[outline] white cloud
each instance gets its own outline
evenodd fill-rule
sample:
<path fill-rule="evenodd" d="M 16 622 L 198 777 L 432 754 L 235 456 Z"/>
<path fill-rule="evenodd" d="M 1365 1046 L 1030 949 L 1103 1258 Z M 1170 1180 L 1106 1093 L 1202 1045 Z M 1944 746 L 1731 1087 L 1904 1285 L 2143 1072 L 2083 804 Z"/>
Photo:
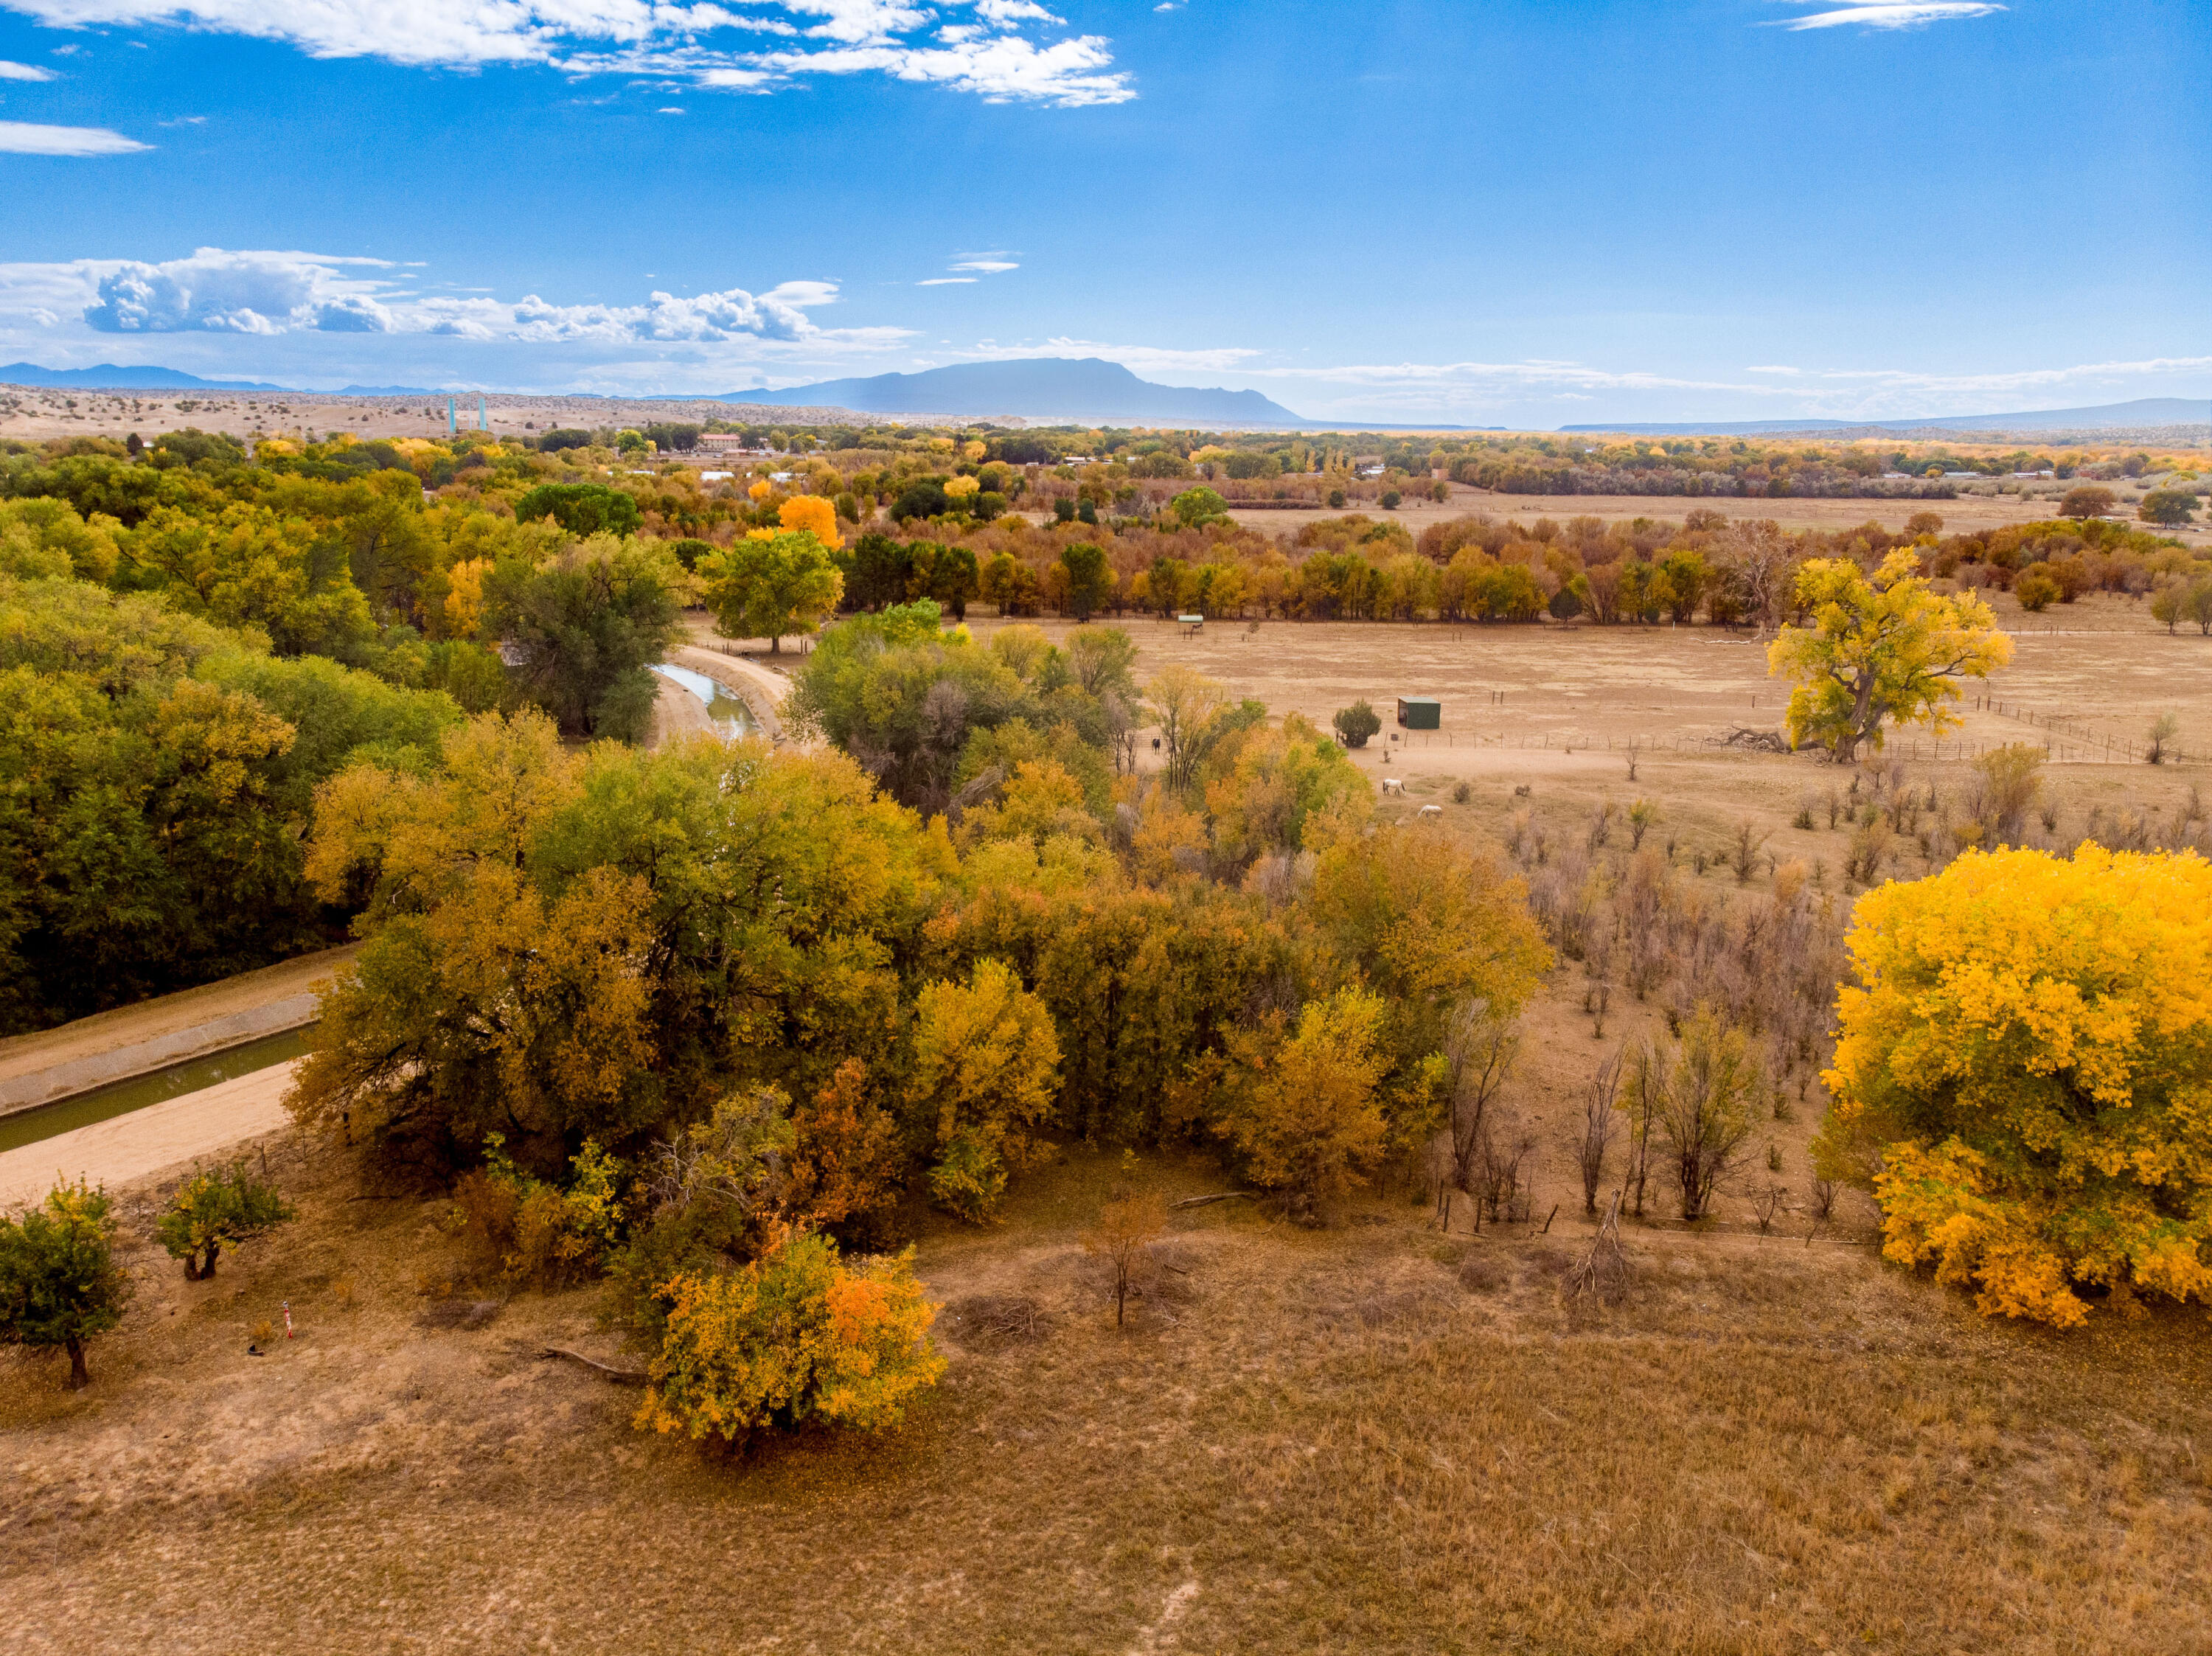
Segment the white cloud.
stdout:
<path fill-rule="evenodd" d="M 1352 364 L 1327 367 L 1240 367 L 1240 375 L 1282 385 L 1294 381 L 1353 392 L 1361 406 L 1377 410 L 1461 413 L 1579 401 L 1606 392 L 1616 406 L 1623 395 L 1656 394 L 1677 406 L 1686 396 L 1710 402 L 1714 396 L 1763 404 L 1765 416 L 1864 420 L 2006 412 L 2025 405 L 2076 404 L 2161 393 L 2160 382 L 2186 374 L 2200 383 L 2212 369 L 2212 355 L 2094 362 L 2056 367 L 1961 373 L 1905 369 L 1746 369 L 1789 382 L 1704 379 L 1559 361 Z M 1101 347 L 1092 353 L 1137 364 L 1132 358 Z"/>
<path fill-rule="evenodd" d="M 0 121 L 0 152 L 58 157 L 91 157 L 131 154 L 147 150 L 151 147 L 106 129 Z"/>
<path fill-rule="evenodd" d="M 980 279 L 974 276 L 946 276 L 920 281 L 915 285 L 921 287 L 931 287 L 943 285 L 964 285 L 975 283 Z"/>
<path fill-rule="evenodd" d="M 51 82 L 58 77 L 53 71 L 40 67 L 7 60 L 0 60 L 0 81 L 37 82 Z"/>
<path fill-rule="evenodd" d="M 970 271 L 983 274 L 998 274 L 1019 269 L 1018 263 L 995 257 L 980 257 L 955 262 L 950 268 L 957 271 Z"/>
<path fill-rule="evenodd" d="M 1249 348 L 1210 348 L 1193 349 L 1120 345 L 1056 336 L 1041 345 L 1034 342 L 1009 343 L 986 341 L 953 355 L 969 360 L 1006 360 L 1042 356 L 1073 358 L 1095 357 L 1120 363 L 1136 373 L 1208 373 L 1236 368 L 1263 352 Z"/>
<path fill-rule="evenodd" d="M 1862 4 L 1855 2 L 1838 8 L 1785 21 L 1781 26 L 1793 31 L 1846 27 L 1892 30 L 1921 27 L 1936 21 L 1970 19 L 2006 10 L 2006 6 L 1981 0 L 1906 0 L 1894 4 L 1883 0 Z"/>
<path fill-rule="evenodd" d="M 409 334 L 526 344 L 725 344 L 744 342 L 817 346 L 829 350 L 885 349 L 908 337 L 899 328 L 823 329 L 808 313 L 837 301 L 837 284 L 817 281 L 787 282 L 758 294 L 739 288 L 680 296 L 654 290 L 637 305 L 557 304 L 534 294 L 516 300 L 416 292 L 404 267 L 387 261 L 300 252 L 206 250 L 163 263 L 88 259 L 60 264 L 0 265 L 0 318 L 24 318 L 47 328 L 70 315 L 93 334 L 186 335 Z"/>
<path fill-rule="evenodd" d="M 1035 31 L 1062 26 L 1062 19 L 1032 0 L 948 0 L 971 21 L 945 21 L 938 9 L 894 0 L 0 0 L 53 27 L 166 25 L 288 42 L 316 58 L 374 57 L 407 65 L 544 64 L 571 75 L 614 74 L 678 76 L 717 90 L 763 91 L 811 75 L 870 73 L 965 91 L 994 101 L 1020 100 L 1067 106 L 1121 102 L 1136 95 L 1101 37 L 1085 35 L 1042 40 Z M 741 37 L 768 35 L 795 43 L 771 52 L 748 49 Z"/>

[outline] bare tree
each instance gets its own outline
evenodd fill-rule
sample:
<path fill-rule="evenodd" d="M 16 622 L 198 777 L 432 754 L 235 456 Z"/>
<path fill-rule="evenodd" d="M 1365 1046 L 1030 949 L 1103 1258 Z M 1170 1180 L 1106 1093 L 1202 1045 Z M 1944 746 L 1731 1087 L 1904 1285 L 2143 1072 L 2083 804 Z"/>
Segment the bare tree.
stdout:
<path fill-rule="evenodd" d="M 1626 1051 L 1625 1047 L 1599 1065 L 1586 1089 L 1584 1124 L 1577 1149 L 1587 1213 L 1595 1213 L 1595 1195 L 1602 1182 L 1606 1159 L 1616 1127 L 1616 1099 Z"/>
<path fill-rule="evenodd" d="M 1164 1198 L 1154 1193 L 1121 1193 L 1103 1204 L 1097 1225 L 1079 1238 L 1086 1253 L 1106 1260 L 1113 1274 L 1117 1328 L 1124 1324 L 1126 1304 L 1133 1275 L 1152 1264 L 1151 1244 L 1162 1234 L 1166 1222 Z"/>
<path fill-rule="evenodd" d="M 1754 1216 L 1762 1233 L 1769 1231 L 1778 1211 L 1782 1209 L 1787 1188 L 1775 1182 L 1753 1188 L 1751 1198 Z"/>
<path fill-rule="evenodd" d="M 1628 1116 L 1627 1162 L 1623 1184 L 1632 1193 L 1634 1215 L 1642 1217 L 1649 1175 L 1651 1130 L 1656 1113 L 1657 1090 L 1664 1083 L 1658 1053 L 1650 1042 L 1640 1042 L 1630 1052 L 1626 1066 L 1626 1095 L 1619 1106 Z"/>
<path fill-rule="evenodd" d="M 1762 634 L 1774 629 L 1784 609 L 1798 555 L 1796 548 L 1775 519 L 1738 519 L 1729 524 L 1716 538 L 1713 549 L 1717 563 L 1739 590 L 1746 611 Z"/>
<path fill-rule="evenodd" d="M 1492 1108 L 1519 1052 L 1519 1034 L 1513 1022 L 1497 1014 L 1485 999 L 1465 1002 L 1453 1015 L 1444 1043 L 1450 1118 L 1452 1168 L 1450 1178 L 1440 1186 L 1438 1221 L 1441 1228 L 1449 1230 L 1452 1193 L 1455 1189 L 1474 1198 L 1480 1186 Z"/>

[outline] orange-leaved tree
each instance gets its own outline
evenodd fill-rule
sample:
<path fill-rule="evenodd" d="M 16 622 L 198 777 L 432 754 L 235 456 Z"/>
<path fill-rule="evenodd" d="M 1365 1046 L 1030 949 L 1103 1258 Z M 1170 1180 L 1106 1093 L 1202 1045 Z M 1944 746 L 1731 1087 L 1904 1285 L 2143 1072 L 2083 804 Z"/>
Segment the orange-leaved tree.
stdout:
<path fill-rule="evenodd" d="M 778 509 L 779 524 L 787 531 L 811 532 L 827 549 L 835 550 L 842 547 L 835 505 L 830 499 L 818 495 L 795 495 L 784 500 Z"/>
<path fill-rule="evenodd" d="M 732 1448 L 765 1426 L 792 1428 L 814 1421 L 873 1431 L 896 1423 L 911 1394 L 934 1383 L 946 1366 L 926 1338 L 936 1313 L 912 1274 L 912 1252 L 851 1265 L 841 1259 L 835 1242 L 817 1234 L 799 1232 L 763 1257 L 733 1271 L 682 1275 L 666 1286 L 674 1301 L 635 1424 Z"/>
<path fill-rule="evenodd" d="M 1840 995 L 1841 1035 L 1827 1082 L 1835 1102 L 1815 1151 L 1825 1171 L 1869 1185 L 1882 1205 L 1886 1257 L 1906 1265 L 1933 1262 L 1940 1281 L 1977 1285 L 1982 1310 L 2072 1327 L 2101 1299 L 2124 1302 L 2140 1289 L 2178 1299 L 2212 1297 L 2212 865 L 2194 853 L 2115 853 L 2086 844 L 2069 860 L 2023 849 L 1968 853 L 1936 877 L 1882 887 L 1860 899 L 1849 942 L 1860 980 Z"/>

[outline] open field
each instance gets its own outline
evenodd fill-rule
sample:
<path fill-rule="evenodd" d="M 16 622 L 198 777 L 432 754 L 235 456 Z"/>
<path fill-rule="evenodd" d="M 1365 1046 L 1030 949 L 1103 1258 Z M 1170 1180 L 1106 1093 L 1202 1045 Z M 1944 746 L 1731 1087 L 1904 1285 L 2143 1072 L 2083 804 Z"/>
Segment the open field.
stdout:
<path fill-rule="evenodd" d="M 1883 1267 L 1849 1240 L 1631 1234 L 1639 1289 L 1622 1310 L 1570 1318 L 1553 1283 L 1588 1232 L 1581 1218 L 1442 1238 L 1403 1200 L 1364 1204 L 1342 1229 L 1305 1234 L 1235 1204 L 1180 1214 L 1169 1244 L 1185 1284 L 1119 1333 L 1074 1234 L 1096 1208 L 1112 1163 L 1077 1149 L 1024 1185 L 1004 1225 L 980 1233 L 923 1224 L 919 1259 L 952 1364 L 942 1391 L 878 1445 L 811 1437 L 731 1467 L 629 1429 L 634 1394 L 539 1352 L 548 1343 L 622 1361 L 595 1323 L 595 1293 L 424 1295 L 452 1259 L 435 1203 L 389 1192 L 360 1201 L 350 1156 L 280 1137 L 270 1161 L 303 1217 L 200 1284 L 142 1247 L 140 1299 L 125 1331 L 96 1348 L 93 1390 L 69 1396 L 56 1366 L 9 1359 L 0 1426 L 11 1487 L 0 1534 L 15 1649 L 70 1652 L 151 1641 L 181 1653 L 307 1645 L 335 1651 L 1229 1652 L 2191 1652 L 2212 1610 L 2203 1319 L 2163 1313 L 2071 1338 L 1980 1320 L 1960 1298 Z M 1141 1170 L 1171 1194 L 1218 1188 L 1212 1168 L 1167 1156 Z M 289 1300 L 301 1337 L 249 1356 L 252 1332 Z"/>
<path fill-rule="evenodd" d="M 1454 483 L 1445 503 L 1409 495 L 1388 517 L 1418 535 L 1428 525 L 1475 512 L 1528 523 L 1547 517 L 1557 521 L 1586 514 L 1614 525 L 1638 519 L 1679 522 L 1692 510 L 1715 511 L 1729 518 L 1772 519 L 1792 531 L 1844 529 L 1875 521 L 1895 533 L 1917 513 L 1933 512 L 1942 519 L 1948 533 L 1966 532 L 2051 518 L 2067 484 L 2043 482 L 2033 494 L 1963 495 L 1953 500 L 1901 500 L 1851 497 L 1767 499 L 1720 496 L 1615 495 L 1540 496 L 1497 494 Z M 1295 534 L 1302 524 L 1335 514 L 1328 511 L 1280 510 L 1234 506 L 1230 515 L 1240 524 L 1273 534 Z M 1353 502 L 1346 508 L 1377 515 L 1372 503 Z"/>

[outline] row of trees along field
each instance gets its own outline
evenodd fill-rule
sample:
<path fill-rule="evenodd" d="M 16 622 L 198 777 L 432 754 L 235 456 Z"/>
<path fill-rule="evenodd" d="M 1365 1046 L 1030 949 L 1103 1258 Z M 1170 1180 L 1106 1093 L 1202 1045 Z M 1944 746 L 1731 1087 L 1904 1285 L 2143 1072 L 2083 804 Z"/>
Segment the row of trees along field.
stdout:
<path fill-rule="evenodd" d="M 302 875 L 325 902 L 360 906 L 361 957 L 331 992 L 291 1100 L 300 1120 L 368 1139 L 377 1156 L 454 1180 L 453 1222 L 483 1273 L 545 1283 L 599 1277 L 652 1363 L 639 1425 L 724 1445 L 807 1420 L 879 1428 L 940 1372 L 909 1256 L 881 1253 L 902 1192 L 979 1223 L 1055 1142 L 1198 1144 L 1303 1217 L 1378 1168 L 1440 1156 L 1442 1182 L 1493 1218 L 1526 1210 L 1529 1135 L 1501 1101 L 1522 1004 L 1559 956 L 1582 963 L 1594 990 L 1666 998 L 1669 1034 L 1596 1065 L 1579 1154 L 1586 1189 L 1672 1187 L 1685 1220 L 1701 1217 L 1763 1119 L 1802 1099 L 1838 973 L 1835 905 L 1794 865 L 1723 910 L 1679 880 L 1650 810 L 1594 821 L 1583 859 L 1551 861 L 1519 822 L 1511 844 L 1537 883 L 1534 914 L 1518 881 L 1431 829 L 1376 824 L 1367 785 L 1335 742 L 1177 666 L 1137 687 L 1127 634 L 1089 627 L 1059 645 L 1018 626 L 980 646 L 924 601 L 842 625 L 802 668 L 791 715 L 831 744 L 808 751 L 697 739 L 651 753 L 606 741 L 578 749 L 538 709 L 447 719 L 428 743 L 356 749 L 318 783 Z M 1890 1257 L 1978 1287 L 1984 1309 L 2069 1325 L 2142 1293 L 2199 1298 L 2211 1289 L 2212 1144 L 2202 1113 L 2212 877 L 2199 856 L 2086 847 L 2074 857 L 1969 849 L 1927 880 L 1883 886 L 1856 910 L 1820 1168 L 1875 1190 Z M 1795 599 L 1816 622 L 1779 635 L 1775 660 L 1799 682 L 1791 722 L 1849 755 L 1892 720 L 1930 718 L 2004 652 L 1975 599 L 1933 592 L 1905 549 L 1870 578 L 1849 559 L 1808 566 Z M 63 1186 L 34 1213 L 0 1227 L 0 1336 L 73 1349 L 112 1323 L 119 1295 L 106 1198 Z M 286 1215 L 281 1198 L 236 1168 L 187 1182 L 161 1234 L 191 1272 Z M 1999 836 L 2033 804 L 2033 766 L 1987 765 L 1978 810 Z M 1140 693 L 1164 743 L 1161 769 L 1137 774 L 1126 738 Z M 1740 885 L 1759 869 L 1749 842 L 1736 847 Z"/>
<path fill-rule="evenodd" d="M 2191 462 L 2135 447 L 2072 445 L 2036 451 L 1984 445 L 1962 449 L 1931 443 L 1828 442 L 1694 436 L 1632 439 L 1564 433 L 1431 436 L 1352 432 L 1299 435 L 1218 434 L 1197 430 L 1055 428 L 956 434 L 892 427 L 795 428 L 715 421 L 706 425 L 546 433 L 538 441 L 547 448 L 597 445 L 612 452 L 636 452 L 652 445 L 690 451 L 702 430 L 741 435 L 749 446 L 785 455 L 818 455 L 834 462 L 855 452 L 945 456 L 971 443 L 982 451 L 976 458 L 1018 467 L 1060 468 L 1069 462 L 1121 468 L 1128 478 L 1194 479 L 1303 500 L 1324 498 L 1329 491 L 1423 486 L 1437 477 L 1505 494 L 1953 498 L 1960 481 L 2051 476 L 2113 482 L 2174 476 L 2194 482 Z"/>
<path fill-rule="evenodd" d="M 252 460 L 232 439 L 182 431 L 133 446 L 82 437 L 0 455 L 0 603 L 33 618 L 1 643 L 5 668 L 36 682 L 10 726 L 12 801 L 0 844 L 13 871 L 0 928 L 0 1028 L 24 1028 L 253 965 L 333 934 L 345 912 L 313 896 L 299 870 L 314 786 L 360 746 L 422 750 L 460 716 L 538 707 L 570 738 L 641 736 L 657 688 L 648 670 L 678 635 L 683 607 L 704 604 L 732 635 L 805 634 L 839 606 L 872 610 L 927 598 L 958 616 L 974 601 L 1010 615 L 1201 611 L 1346 618 L 1778 620 L 1794 614 L 1792 571 L 1807 558 L 1845 556 L 1869 568 L 1902 545 L 1929 572 L 1968 585 L 2015 585 L 2031 606 L 2096 588 L 2154 591 L 2153 616 L 2212 626 L 2212 582 L 2180 548 L 2093 518 L 1945 538 L 1939 521 L 1802 537 L 1693 512 L 1680 522 L 1455 519 L 1423 531 L 1358 515 L 1312 520 L 1282 541 L 1231 524 L 1210 488 L 1184 489 L 1159 519 L 1110 523 L 976 517 L 976 503 L 1062 484 L 1018 438 L 900 437 L 895 448 L 834 450 L 802 475 L 707 483 L 695 469 L 619 467 L 594 446 L 528 451 L 470 434 L 448 443 L 261 440 Z M 881 514 L 920 491 L 939 513 L 896 536 Z"/>
<path fill-rule="evenodd" d="M 1037 525 L 1017 516 L 984 525 L 932 525 L 939 539 L 867 530 L 836 555 L 848 610 L 931 597 L 957 615 L 978 601 L 1005 615 L 1181 614 L 1295 619 L 1524 622 L 1582 618 L 1595 625 L 1707 622 L 1769 626 L 1806 613 L 1794 600 L 1794 571 L 1808 561 L 1844 557 L 1870 570 L 1899 549 L 1910 549 L 1922 571 L 1966 588 L 2016 589 L 2027 608 L 2072 602 L 2087 591 L 2185 592 L 2212 568 L 2178 542 L 2114 522 L 2063 519 L 1946 536 L 1936 513 L 1917 513 L 1899 533 L 1871 523 L 1843 531 L 1785 531 L 1778 523 L 1694 510 L 1683 519 L 1609 524 L 1591 516 L 1522 523 L 1476 513 L 1425 526 L 1417 537 L 1401 523 L 1356 514 L 1310 520 L 1282 537 L 1233 524 L 1208 491 L 1192 491 L 1176 500 L 1193 517 L 1100 528 L 1076 521 Z"/>

